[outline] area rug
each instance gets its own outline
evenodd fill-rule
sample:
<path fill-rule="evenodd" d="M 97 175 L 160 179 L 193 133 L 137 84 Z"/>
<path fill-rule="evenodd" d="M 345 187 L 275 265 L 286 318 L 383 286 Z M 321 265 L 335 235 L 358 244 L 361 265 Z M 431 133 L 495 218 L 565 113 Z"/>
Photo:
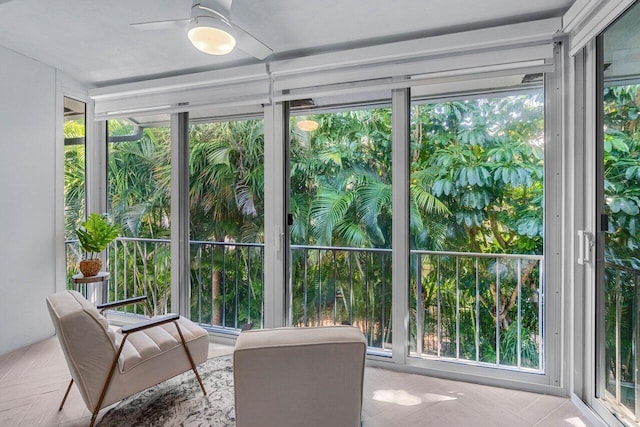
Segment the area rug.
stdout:
<path fill-rule="evenodd" d="M 111 427 L 132 426 L 147 427 L 165 426 L 169 427 L 180 426 L 213 426 L 220 427 L 235 426 L 234 396 L 232 366 L 231 356 L 212 358 L 197 368 L 207 391 L 207 397 L 203 395 L 196 378 L 192 370 L 132 396 L 122 401 L 108 411 L 99 422 L 99 427 Z"/>

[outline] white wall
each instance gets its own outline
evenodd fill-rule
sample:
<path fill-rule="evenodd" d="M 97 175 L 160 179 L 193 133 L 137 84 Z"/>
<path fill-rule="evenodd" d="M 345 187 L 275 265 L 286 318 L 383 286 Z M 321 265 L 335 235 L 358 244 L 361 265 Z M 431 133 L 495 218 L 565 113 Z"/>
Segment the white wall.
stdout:
<path fill-rule="evenodd" d="M 37 341 L 53 334 L 53 328 L 46 308 L 45 297 L 55 291 L 56 259 L 56 114 L 58 102 L 56 76 L 56 69 L 1 47 L 0 49 L 0 355 Z"/>

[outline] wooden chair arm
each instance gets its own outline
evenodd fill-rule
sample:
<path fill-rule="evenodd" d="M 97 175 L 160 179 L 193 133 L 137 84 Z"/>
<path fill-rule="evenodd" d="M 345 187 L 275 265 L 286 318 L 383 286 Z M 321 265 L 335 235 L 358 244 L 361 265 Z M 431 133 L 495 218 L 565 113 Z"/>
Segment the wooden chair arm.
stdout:
<path fill-rule="evenodd" d="M 146 294 L 145 296 L 141 296 L 120 300 L 111 302 L 97 305 L 97 309 L 102 313 L 107 310 L 115 308 L 132 304 L 141 303 L 147 300 Z"/>
<path fill-rule="evenodd" d="M 148 320 L 131 325 L 127 326 L 121 328 L 121 334 L 125 335 L 146 329 L 157 326 L 163 324 L 177 321 L 181 317 L 177 314 L 170 314 L 162 316 L 158 316 Z"/>

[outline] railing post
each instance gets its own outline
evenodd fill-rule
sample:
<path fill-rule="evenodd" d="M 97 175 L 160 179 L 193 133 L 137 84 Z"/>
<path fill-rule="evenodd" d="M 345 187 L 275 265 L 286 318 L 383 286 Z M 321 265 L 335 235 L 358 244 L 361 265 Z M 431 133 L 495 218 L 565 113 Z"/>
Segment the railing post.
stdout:
<path fill-rule="evenodd" d="M 455 257 L 456 261 L 456 359 L 460 359 L 460 257 L 457 256 Z"/>
<path fill-rule="evenodd" d="M 522 341 L 521 332 L 522 317 L 521 316 L 521 288 L 522 280 L 521 273 L 522 275 L 521 261 L 519 258 L 517 261 L 517 320 L 516 324 L 517 328 L 517 367 L 520 368 L 521 366 Z"/>
<path fill-rule="evenodd" d="M 496 272 L 496 289 L 495 293 L 496 315 L 496 322 L 495 326 L 496 330 L 496 365 L 500 364 L 500 308 L 500 262 L 499 258 L 496 258 L 495 268 Z"/>
<path fill-rule="evenodd" d="M 621 293 L 620 274 L 620 270 L 616 270 L 615 287 L 615 400 L 617 404 L 620 404 L 621 400 L 620 392 L 621 394 L 621 350 L 620 339 L 621 317 Z"/>
<path fill-rule="evenodd" d="M 416 266 L 416 339 L 416 351 L 419 356 L 422 356 L 424 349 L 424 309 L 425 311 L 422 283 L 422 254 L 416 254 L 417 259 Z"/>
<path fill-rule="evenodd" d="M 475 314 L 476 321 L 475 322 L 475 346 L 476 362 L 480 362 L 480 343 L 479 345 L 480 337 L 479 338 L 480 330 L 480 301 L 479 278 L 479 259 L 477 256 L 475 259 Z"/>

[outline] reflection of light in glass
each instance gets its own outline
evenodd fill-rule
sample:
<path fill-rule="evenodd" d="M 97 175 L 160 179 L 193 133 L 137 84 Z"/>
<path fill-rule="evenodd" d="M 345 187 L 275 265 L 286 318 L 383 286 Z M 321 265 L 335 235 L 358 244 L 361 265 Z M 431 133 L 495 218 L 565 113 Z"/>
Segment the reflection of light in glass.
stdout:
<path fill-rule="evenodd" d="M 306 120 L 300 120 L 296 122 L 296 127 L 300 130 L 308 132 L 314 131 L 319 127 L 319 123 L 313 120 L 308 120 L 304 119 Z"/>
<path fill-rule="evenodd" d="M 544 145 L 544 138 L 542 135 L 541 137 L 535 138 L 533 138 L 528 141 L 530 145 L 538 147 L 543 147 Z"/>
<path fill-rule="evenodd" d="M 611 204 L 613 201 L 613 197 L 606 197 L 605 201 L 607 205 L 611 205 Z"/>

